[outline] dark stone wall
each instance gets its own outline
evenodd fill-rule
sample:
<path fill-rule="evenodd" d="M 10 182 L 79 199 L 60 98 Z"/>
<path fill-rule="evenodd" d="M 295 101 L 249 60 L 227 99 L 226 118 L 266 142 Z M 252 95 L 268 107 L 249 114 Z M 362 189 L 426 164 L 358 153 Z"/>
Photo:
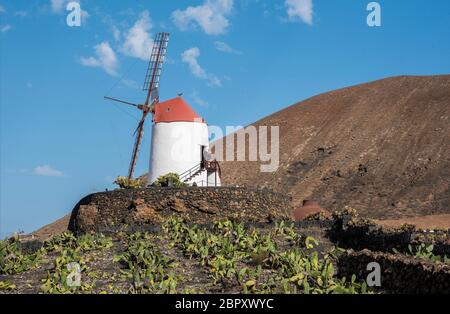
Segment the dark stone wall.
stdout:
<path fill-rule="evenodd" d="M 92 194 L 82 199 L 74 208 L 69 225 L 71 231 L 80 232 L 122 230 L 126 226 L 159 223 L 169 216 L 176 214 L 188 221 L 196 223 L 210 223 L 212 219 L 223 218 L 228 218 L 251 222 L 264 222 L 281 219 L 289 219 L 292 209 L 290 204 L 291 200 L 288 196 L 265 189 L 256 189 L 241 187 L 201 187 L 169 188 L 152 187 L 143 189 L 117 190 Z"/>
<path fill-rule="evenodd" d="M 367 265 L 372 262 L 376 262 L 380 265 L 381 275 L 381 290 L 395 293 L 414 294 L 430 294 L 441 293 L 450 294 L 450 266 L 446 264 L 429 262 L 398 254 L 394 255 L 388 253 L 374 252 L 367 250 L 356 252 L 350 250 L 340 256 L 338 260 L 338 276 L 344 276 L 349 279 L 354 273 L 359 281 L 365 281 L 368 275 L 371 271 L 367 271 Z"/>
<path fill-rule="evenodd" d="M 438 230 L 432 233 L 429 233 L 419 230 L 407 228 L 386 228 L 379 225 L 349 216 L 346 217 L 334 219 L 331 226 L 327 231 L 327 236 L 339 247 L 357 250 L 369 249 L 373 251 L 388 252 L 393 252 L 394 249 L 400 252 L 409 252 L 409 246 L 415 247 L 423 243 L 426 245 L 433 245 L 433 254 L 450 256 L 450 231 Z"/>

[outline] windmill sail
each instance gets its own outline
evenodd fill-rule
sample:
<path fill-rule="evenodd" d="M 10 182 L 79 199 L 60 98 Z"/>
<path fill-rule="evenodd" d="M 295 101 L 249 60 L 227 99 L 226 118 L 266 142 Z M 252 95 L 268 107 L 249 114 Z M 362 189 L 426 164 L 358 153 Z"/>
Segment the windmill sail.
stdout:
<path fill-rule="evenodd" d="M 148 91 L 148 97 L 147 95 L 146 105 L 155 101 L 158 101 L 158 95 L 159 81 L 161 74 L 163 65 L 166 55 L 168 44 L 170 38 L 170 34 L 162 32 L 157 34 L 154 43 L 145 77 L 143 88 L 144 91 Z"/>
<path fill-rule="evenodd" d="M 128 174 L 128 178 L 132 179 L 140 146 L 143 136 L 145 120 L 152 106 L 156 104 L 159 100 L 159 95 L 158 90 L 161 73 L 167 50 L 170 34 L 162 32 L 157 34 L 154 42 L 148 66 L 145 77 L 143 88 L 144 91 L 148 91 L 146 101 L 142 109 L 142 117 L 135 132 L 136 137 Z"/>
<path fill-rule="evenodd" d="M 132 158 L 130 162 L 129 169 L 128 177 L 130 180 L 133 176 L 134 171 L 138 154 L 139 152 L 140 145 L 142 141 L 144 131 L 144 127 L 145 119 L 148 113 L 144 111 L 141 119 L 135 132 L 136 137 L 132 155 Z"/>
<path fill-rule="evenodd" d="M 150 104 L 154 104 L 158 102 L 159 102 L 159 89 L 157 88 L 153 88 L 153 90 L 151 92 L 150 100 Z"/>

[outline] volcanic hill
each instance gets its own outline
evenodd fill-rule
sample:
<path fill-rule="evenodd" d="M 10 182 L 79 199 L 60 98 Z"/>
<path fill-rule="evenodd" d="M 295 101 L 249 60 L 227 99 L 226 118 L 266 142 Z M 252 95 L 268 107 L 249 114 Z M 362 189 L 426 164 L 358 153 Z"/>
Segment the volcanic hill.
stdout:
<path fill-rule="evenodd" d="M 221 163 L 223 183 L 230 184 L 268 187 L 273 190 L 291 194 L 294 206 L 300 206 L 303 199 L 316 199 L 327 210 L 340 209 L 347 205 L 355 208 L 365 217 L 386 219 L 435 214 L 450 213 L 450 75 L 419 77 L 405 76 L 389 78 L 325 93 L 293 105 L 252 124 L 256 126 L 279 126 L 280 138 L 280 166 L 274 173 L 261 173 L 259 162 L 234 161 Z"/>

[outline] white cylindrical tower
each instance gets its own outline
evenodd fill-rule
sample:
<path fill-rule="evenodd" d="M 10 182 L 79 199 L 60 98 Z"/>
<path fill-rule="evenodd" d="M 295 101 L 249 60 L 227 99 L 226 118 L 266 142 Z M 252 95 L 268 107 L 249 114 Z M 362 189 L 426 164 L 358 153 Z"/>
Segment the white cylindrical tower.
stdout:
<path fill-rule="evenodd" d="M 219 174 L 214 176 L 209 170 L 204 167 L 204 151 L 208 151 L 209 147 L 208 134 L 208 128 L 206 122 L 180 97 L 156 104 L 154 111 L 151 146 L 150 167 L 147 181 L 151 184 L 160 176 L 170 173 L 175 173 L 179 174 L 182 180 L 189 184 L 196 184 L 197 186 L 220 185 L 220 180 L 213 180 L 219 176 Z"/>

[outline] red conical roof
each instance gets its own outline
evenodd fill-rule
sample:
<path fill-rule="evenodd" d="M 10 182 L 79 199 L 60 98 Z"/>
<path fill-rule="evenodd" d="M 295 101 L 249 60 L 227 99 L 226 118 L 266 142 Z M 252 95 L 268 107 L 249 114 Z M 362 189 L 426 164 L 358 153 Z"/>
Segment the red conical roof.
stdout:
<path fill-rule="evenodd" d="M 205 122 L 203 118 L 198 115 L 186 102 L 183 98 L 177 97 L 172 99 L 156 104 L 153 119 L 154 123 L 165 122 Z"/>

